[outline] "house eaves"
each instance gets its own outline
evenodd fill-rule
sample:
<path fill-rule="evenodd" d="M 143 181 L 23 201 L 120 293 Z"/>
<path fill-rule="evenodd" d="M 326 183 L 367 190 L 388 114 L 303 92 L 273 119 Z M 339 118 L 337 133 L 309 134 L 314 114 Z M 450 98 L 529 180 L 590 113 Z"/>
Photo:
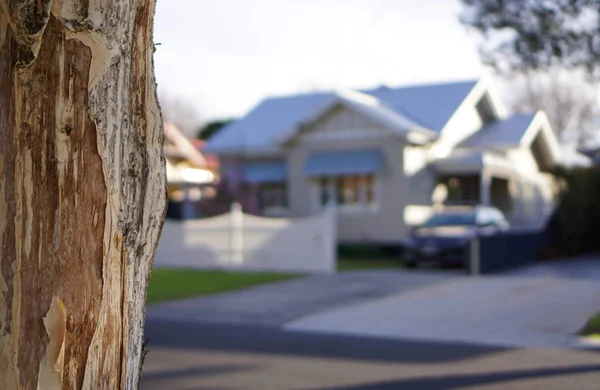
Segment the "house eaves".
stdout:
<path fill-rule="evenodd" d="M 552 159 L 554 165 L 559 165 L 562 160 L 560 147 L 551 126 L 547 116 L 543 111 L 538 111 L 528 128 L 521 139 L 521 145 L 529 148 L 537 136 L 541 133 L 544 135 L 545 144 Z"/>

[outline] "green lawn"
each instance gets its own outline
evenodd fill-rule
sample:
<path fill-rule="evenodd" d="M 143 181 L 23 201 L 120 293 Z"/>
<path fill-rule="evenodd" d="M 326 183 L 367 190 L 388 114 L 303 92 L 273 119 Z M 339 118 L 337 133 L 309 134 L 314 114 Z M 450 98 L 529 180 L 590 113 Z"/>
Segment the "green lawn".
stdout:
<path fill-rule="evenodd" d="M 387 259 L 385 258 L 375 258 L 371 259 L 367 258 L 343 258 L 343 257 L 338 260 L 338 272 L 351 271 L 363 270 L 378 269 L 395 269 L 404 268 L 403 264 L 400 259 L 394 258 Z"/>
<path fill-rule="evenodd" d="M 583 335 L 587 336 L 592 335 L 596 335 L 600 334 L 600 312 L 590 318 L 584 326 L 578 333 L 579 335 Z"/>
<path fill-rule="evenodd" d="M 248 287 L 266 283 L 285 280 L 297 277 L 300 275 L 273 273 L 251 273 L 199 270 L 190 270 L 157 268 L 152 271 L 151 279 L 148 290 L 148 303 L 153 303 L 177 299 L 187 298 L 242 289 Z"/>

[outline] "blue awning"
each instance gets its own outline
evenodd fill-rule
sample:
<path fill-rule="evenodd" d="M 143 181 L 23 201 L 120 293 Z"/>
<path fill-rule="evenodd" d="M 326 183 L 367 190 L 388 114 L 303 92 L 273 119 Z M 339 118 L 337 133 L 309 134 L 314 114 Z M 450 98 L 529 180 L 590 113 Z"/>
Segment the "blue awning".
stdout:
<path fill-rule="evenodd" d="M 272 162 L 250 163 L 244 167 L 244 176 L 246 181 L 252 183 L 279 182 L 283 182 L 287 180 L 287 170 L 284 161 Z"/>
<path fill-rule="evenodd" d="M 312 176 L 326 176 L 368 174 L 377 174 L 383 172 L 384 166 L 384 161 L 381 151 L 376 149 L 370 149 L 368 150 L 356 150 L 344 151 L 324 152 L 313 154 L 308 160 L 304 168 L 306 174 Z"/>

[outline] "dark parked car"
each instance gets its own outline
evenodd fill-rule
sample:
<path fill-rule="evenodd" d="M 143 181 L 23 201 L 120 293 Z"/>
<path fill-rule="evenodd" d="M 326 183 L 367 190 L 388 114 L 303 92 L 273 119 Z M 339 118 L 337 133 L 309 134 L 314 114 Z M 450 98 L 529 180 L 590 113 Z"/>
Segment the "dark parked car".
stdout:
<path fill-rule="evenodd" d="M 455 265 L 466 265 L 471 240 L 475 234 L 492 234 L 509 228 L 509 224 L 502 213 L 497 208 L 482 206 L 474 207 L 447 207 L 431 216 L 425 223 L 413 229 L 404 241 L 404 260 L 407 267 L 415 267 L 421 262 L 436 262 Z"/>

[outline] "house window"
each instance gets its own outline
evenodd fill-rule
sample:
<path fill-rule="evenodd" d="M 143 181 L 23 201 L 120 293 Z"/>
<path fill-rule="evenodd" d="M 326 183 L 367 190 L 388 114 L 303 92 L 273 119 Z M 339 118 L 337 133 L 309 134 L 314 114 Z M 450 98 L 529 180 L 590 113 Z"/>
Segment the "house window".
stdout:
<path fill-rule="evenodd" d="M 333 201 L 343 209 L 360 209 L 373 208 L 377 206 L 378 191 L 377 190 L 377 180 L 375 176 L 369 175 L 365 176 L 349 175 L 350 176 L 328 177 L 321 178 L 316 181 L 319 194 L 319 200 L 321 208 Z"/>
<path fill-rule="evenodd" d="M 358 205 L 360 202 L 360 198 L 358 182 L 358 177 L 349 176 L 347 177 L 341 177 L 337 179 L 336 186 L 337 194 L 338 198 L 337 200 L 337 204 L 342 205 Z"/>
<path fill-rule="evenodd" d="M 286 183 L 271 183 L 269 184 L 263 184 L 259 187 L 258 196 L 259 206 L 260 210 L 264 211 L 275 210 L 284 210 L 288 208 L 287 192 Z"/>
<path fill-rule="evenodd" d="M 477 204 L 480 200 L 480 179 L 478 175 L 463 175 L 465 176 L 447 177 L 442 177 L 438 178 L 438 184 L 442 184 L 446 187 L 446 191 L 444 203 L 447 204 Z"/>

